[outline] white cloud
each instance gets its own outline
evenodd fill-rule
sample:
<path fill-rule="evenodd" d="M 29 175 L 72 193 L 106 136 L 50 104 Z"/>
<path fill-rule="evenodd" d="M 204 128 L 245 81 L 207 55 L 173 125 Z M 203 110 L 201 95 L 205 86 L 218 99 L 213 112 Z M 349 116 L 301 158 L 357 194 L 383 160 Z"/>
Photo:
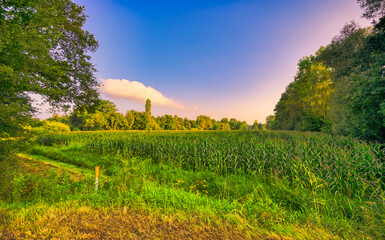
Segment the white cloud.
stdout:
<path fill-rule="evenodd" d="M 135 81 L 131 81 L 124 79 L 101 79 L 102 84 L 101 89 L 102 92 L 110 96 L 121 98 L 128 99 L 143 103 L 148 99 L 150 99 L 152 104 L 154 105 L 170 107 L 180 109 L 185 109 L 185 106 L 180 103 L 174 101 L 173 99 L 165 97 L 164 95 L 155 89 L 149 86 L 146 86 L 140 82 Z"/>

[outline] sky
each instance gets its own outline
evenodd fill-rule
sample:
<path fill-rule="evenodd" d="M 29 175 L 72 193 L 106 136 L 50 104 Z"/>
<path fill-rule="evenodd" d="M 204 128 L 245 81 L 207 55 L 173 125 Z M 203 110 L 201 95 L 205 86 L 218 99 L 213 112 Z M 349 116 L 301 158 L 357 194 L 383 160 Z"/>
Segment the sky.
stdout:
<path fill-rule="evenodd" d="M 274 113 L 274 108 L 285 88 L 293 80 L 297 70 L 297 63 L 303 57 L 314 53 L 322 46 L 326 46 L 345 24 L 354 19 L 362 26 L 369 26 L 370 22 L 361 18 L 362 11 L 355 0 L 270 0 L 174 0 L 74 0 L 79 4 L 85 6 L 88 19 L 84 28 L 94 34 L 100 45 L 98 51 L 90 56 L 98 71 L 96 76 L 101 85 L 100 90 L 102 98 L 113 101 L 123 114 L 128 110 L 144 111 L 145 99 L 150 98 L 152 102 L 152 114 L 156 116 L 168 114 L 194 119 L 199 115 L 206 115 L 218 120 L 224 117 L 237 119 L 251 124 L 256 120 L 263 124 L 267 116 Z"/>

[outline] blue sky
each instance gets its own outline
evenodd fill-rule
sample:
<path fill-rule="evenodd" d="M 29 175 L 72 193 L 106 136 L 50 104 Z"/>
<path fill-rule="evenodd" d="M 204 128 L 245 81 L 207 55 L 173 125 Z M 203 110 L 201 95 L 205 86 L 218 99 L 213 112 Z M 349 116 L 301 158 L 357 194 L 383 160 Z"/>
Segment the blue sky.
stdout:
<path fill-rule="evenodd" d="M 325 0 L 321 1 L 303 0 L 273 0 L 269 1 L 251 0 L 186 0 L 182 1 L 110 0 L 75 0 L 78 4 L 85 5 L 88 18 L 85 28 L 94 34 L 100 45 L 98 51 L 91 57 L 98 70 L 96 76 L 105 85 L 100 89 L 103 98 L 114 101 L 121 112 L 132 109 L 144 112 L 144 99 L 151 96 L 153 102 L 152 111 L 153 115 L 175 114 L 193 119 L 202 114 L 219 120 L 223 117 L 233 117 L 251 124 L 256 120 L 263 123 L 268 115 L 272 114 L 275 106 L 286 86 L 293 80 L 299 59 L 313 53 L 323 45 L 327 45 L 345 24 L 354 19 L 363 26 L 368 26 L 369 22 L 360 18 L 362 12 L 355 0 Z"/>

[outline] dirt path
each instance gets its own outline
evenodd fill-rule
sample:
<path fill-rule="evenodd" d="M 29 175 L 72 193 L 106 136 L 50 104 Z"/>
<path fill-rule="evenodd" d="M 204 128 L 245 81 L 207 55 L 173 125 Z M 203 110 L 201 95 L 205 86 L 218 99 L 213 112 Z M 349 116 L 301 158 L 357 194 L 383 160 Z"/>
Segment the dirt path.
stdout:
<path fill-rule="evenodd" d="M 18 158 L 20 166 L 24 170 L 31 173 L 40 174 L 44 175 L 47 171 L 52 170 L 50 169 L 57 171 L 60 175 L 64 172 L 68 173 L 73 181 L 78 181 L 87 177 L 86 176 L 80 173 L 68 168 L 57 165 L 53 163 L 48 162 L 41 160 L 34 159 L 21 154 L 18 154 Z"/>

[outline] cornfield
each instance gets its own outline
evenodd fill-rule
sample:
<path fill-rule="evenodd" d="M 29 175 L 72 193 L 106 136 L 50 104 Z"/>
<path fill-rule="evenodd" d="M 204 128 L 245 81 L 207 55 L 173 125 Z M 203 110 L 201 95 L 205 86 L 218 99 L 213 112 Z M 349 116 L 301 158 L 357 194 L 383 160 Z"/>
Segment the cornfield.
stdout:
<path fill-rule="evenodd" d="M 119 154 L 126 158 L 133 157 L 141 157 L 150 158 L 153 163 L 172 164 L 185 169 L 197 171 L 212 171 L 220 175 L 239 174 L 258 174 L 268 178 L 278 178 L 288 182 L 294 186 L 300 186 L 316 190 L 326 190 L 336 194 L 342 194 L 354 197 L 384 200 L 385 178 L 385 151 L 380 144 L 369 143 L 345 137 L 316 133 L 312 133 L 261 131 L 225 131 L 221 132 L 205 131 L 110 131 L 106 132 L 78 132 L 38 136 L 37 142 L 43 145 L 79 145 L 87 151 L 102 154 Z"/>

